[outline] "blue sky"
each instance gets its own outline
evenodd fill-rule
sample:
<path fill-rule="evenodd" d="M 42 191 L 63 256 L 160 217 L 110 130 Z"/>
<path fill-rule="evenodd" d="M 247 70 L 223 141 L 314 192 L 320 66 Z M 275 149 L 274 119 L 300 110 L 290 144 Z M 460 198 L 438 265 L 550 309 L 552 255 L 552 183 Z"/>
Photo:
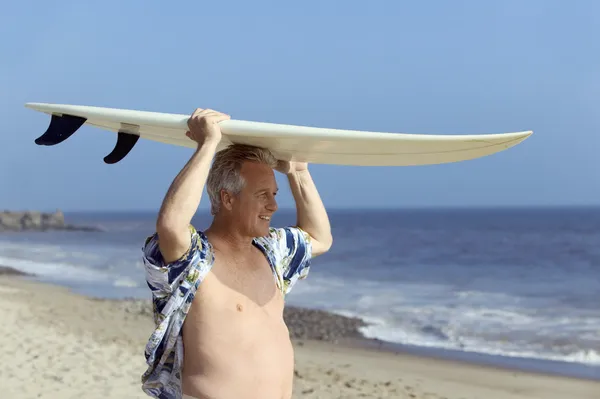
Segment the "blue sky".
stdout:
<path fill-rule="evenodd" d="M 196 106 L 223 110 L 238 119 L 349 129 L 410 133 L 471 134 L 533 130 L 535 134 L 518 147 L 492 156 L 467 162 L 434 166 L 383 168 L 314 165 L 310 168 L 328 208 L 352 207 L 600 205 L 600 3 L 593 1 L 437 1 L 410 2 L 302 1 L 290 6 L 280 2 L 191 2 L 106 1 L 90 3 L 74 1 L 43 2 L 39 1 L 7 2 L 0 17 L 0 140 L 0 209 L 157 210 L 170 183 L 192 151 L 142 140 L 121 164 L 106 166 L 101 159 L 113 148 L 115 135 L 88 127 L 57 147 L 37 147 L 33 141 L 47 128 L 48 117 L 23 107 L 25 102 L 46 102 L 102 106 L 189 114 Z M 280 207 L 294 206 L 287 188 L 280 197 Z M 209 200 L 205 196 L 200 209 L 207 209 Z"/>

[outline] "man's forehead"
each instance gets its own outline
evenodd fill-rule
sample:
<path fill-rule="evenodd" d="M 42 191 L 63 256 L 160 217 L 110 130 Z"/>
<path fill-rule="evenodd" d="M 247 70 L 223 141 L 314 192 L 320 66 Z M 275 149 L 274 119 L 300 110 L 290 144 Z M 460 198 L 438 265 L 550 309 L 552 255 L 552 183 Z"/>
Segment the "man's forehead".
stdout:
<path fill-rule="evenodd" d="M 245 161 L 242 165 L 241 172 L 243 173 L 260 175 L 262 174 L 264 175 L 273 174 L 273 169 L 269 165 L 262 163 L 257 162 Z"/>
<path fill-rule="evenodd" d="M 252 162 L 245 162 L 242 166 L 241 170 L 241 174 L 247 182 L 251 182 L 259 184 L 271 183 L 275 183 L 274 171 L 269 165 Z"/>

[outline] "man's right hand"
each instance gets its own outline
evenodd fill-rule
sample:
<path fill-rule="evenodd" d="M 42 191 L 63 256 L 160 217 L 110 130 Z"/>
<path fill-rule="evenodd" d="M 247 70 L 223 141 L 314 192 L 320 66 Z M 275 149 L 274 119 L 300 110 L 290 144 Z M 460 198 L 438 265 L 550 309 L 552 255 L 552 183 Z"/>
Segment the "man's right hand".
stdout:
<path fill-rule="evenodd" d="M 200 145 L 202 145 L 207 142 L 211 142 L 218 143 L 221 139 L 221 130 L 218 124 L 221 121 L 230 119 L 229 115 L 209 109 L 203 109 L 197 108 L 188 120 L 188 130 L 185 135 Z"/>
<path fill-rule="evenodd" d="M 221 130 L 218 123 L 231 117 L 227 115 L 210 109 L 196 109 L 188 120 L 188 130 L 186 134 L 190 139 L 198 143 L 198 148 L 193 155 L 173 181 L 163 201 L 157 220 L 156 227 L 159 238 L 159 247 L 165 262 L 169 263 L 180 258 L 190 247 L 190 233 L 189 226 L 199 204 L 214 153 L 221 138 Z"/>

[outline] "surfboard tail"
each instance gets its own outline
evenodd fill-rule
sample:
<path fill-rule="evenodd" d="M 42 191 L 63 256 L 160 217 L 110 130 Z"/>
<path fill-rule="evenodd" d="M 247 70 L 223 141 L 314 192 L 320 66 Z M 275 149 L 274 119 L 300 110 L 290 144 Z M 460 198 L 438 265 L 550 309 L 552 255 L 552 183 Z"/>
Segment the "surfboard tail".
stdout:
<path fill-rule="evenodd" d="M 35 140 L 36 145 L 47 146 L 53 146 L 61 143 L 68 139 L 84 125 L 88 118 L 65 114 L 60 115 L 52 114 L 49 126 L 45 132 Z M 130 126 L 125 130 L 120 130 L 117 134 L 117 141 L 114 148 L 108 155 L 104 157 L 105 164 L 115 164 L 122 160 L 133 148 L 139 139 L 140 135 L 129 132 L 135 127 Z"/>
<path fill-rule="evenodd" d="M 108 164 L 114 164 L 122 160 L 133 148 L 139 139 L 139 135 L 119 131 L 117 137 L 117 141 L 114 148 L 111 153 L 104 157 L 104 162 Z"/>
<path fill-rule="evenodd" d="M 86 118 L 69 115 L 63 115 L 61 116 L 53 114 L 51 117 L 51 121 L 47 130 L 39 137 L 34 142 L 39 145 L 52 146 L 61 143 L 70 137 L 86 122 Z"/>

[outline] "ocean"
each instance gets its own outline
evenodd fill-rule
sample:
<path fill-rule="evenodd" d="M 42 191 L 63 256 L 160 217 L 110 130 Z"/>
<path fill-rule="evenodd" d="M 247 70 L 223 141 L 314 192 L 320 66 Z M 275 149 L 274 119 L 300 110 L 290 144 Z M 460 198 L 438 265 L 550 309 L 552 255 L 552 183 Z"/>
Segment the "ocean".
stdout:
<path fill-rule="evenodd" d="M 467 359 L 480 357 L 494 364 L 521 366 L 543 371 L 600 379 L 600 208 L 501 209 L 329 210 L 335 244 L 330 252 L 314 260 L 308 278 L 298 283 L 288 298 L 289 305 L 320 309 L 361 318 L 371 324 L 362 331 L 366 336 L 427 353 Z M 100 226 L 101 232 L 72 231 L 0 233 L 0 264 L 37 275 L 39 279 L 68 287 L 83 294 L 106 298 L 148 298 L 140 256 L 143 240 L 153 232 L 155 213 L 64 213 L 69 224 Z M 277 226 L 295 223 L 295 212 L 282 209 L 271 222 Z M 210 220 L 208 213 L 200 213 L 192 220 L 198 229 L 207 227 Z"/>

